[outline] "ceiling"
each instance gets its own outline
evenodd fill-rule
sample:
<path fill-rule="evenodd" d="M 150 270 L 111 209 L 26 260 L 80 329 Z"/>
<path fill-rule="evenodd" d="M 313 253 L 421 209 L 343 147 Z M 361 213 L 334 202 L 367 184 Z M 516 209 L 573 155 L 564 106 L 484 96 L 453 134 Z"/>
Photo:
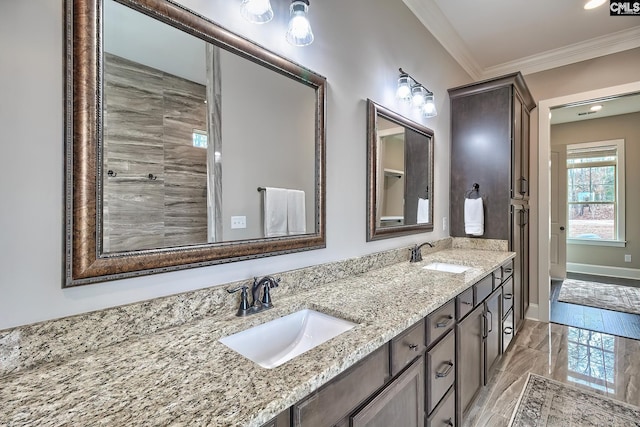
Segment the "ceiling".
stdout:
<path fill-rule="evenodd" d="M 403 0 L 423 24 L 467 72 L 476 80 L 480 80 L 518 71 L 525 75 L 634 48 L 640 47 L 640 16 L 610 16 L 608 0 L 604 5 L 592 10 L 584 10 L 584 0 Z"/>

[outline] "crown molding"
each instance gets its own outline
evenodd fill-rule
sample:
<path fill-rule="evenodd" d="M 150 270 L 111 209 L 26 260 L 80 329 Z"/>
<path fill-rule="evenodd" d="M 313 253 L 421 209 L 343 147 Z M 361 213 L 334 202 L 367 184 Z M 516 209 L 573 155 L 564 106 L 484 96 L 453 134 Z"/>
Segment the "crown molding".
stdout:
<path fill-rule="evenodd" d="M 482 71 L 483 78 L 488 78 L 518 71 L 525 75 L 543 71 L 591 59 L 640 47 L 640 27 L 636 27 L 589 40 L 555 49 L 537 55 L 533 55 L 487 68 Z"/>
<path fill-rule="evenodd" d="M 483 71 L 463 41 L 445 16 L 435 2 L 422 0 L 402 0 L 405 4 L 458 63 L 473 79 L 477 80 L 481 79 L 483 75 Z"/>
<path fill-rule="evenodd" d="M 640 27 L 632 28 L 570 45 L 485 68 L 480 66 L 465 43 L 433 0 L 402 0 L 406 5 L 467 73 L 476 81 L 520 71 L 524 75 L 543 71 L 631 49 L 640 47 Z"/>

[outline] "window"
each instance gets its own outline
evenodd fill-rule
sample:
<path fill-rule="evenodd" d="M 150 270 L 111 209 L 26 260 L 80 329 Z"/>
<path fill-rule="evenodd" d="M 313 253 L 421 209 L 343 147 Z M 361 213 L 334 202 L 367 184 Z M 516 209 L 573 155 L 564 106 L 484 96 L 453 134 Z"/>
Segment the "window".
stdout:
<path fill-rule="evenodd" d="M 208 140 L 207 142 L 208 137 L 207 132 L 202 130 L 194 129 L 192 135 L 193 148 L 194 147 L 203 148 L 207 148 L 208 144 Z"/>
<path fill-rule="evenodd" d="M 568 231 L 567 237 L 575 243 L 599 244 L 614 243 L 624 243 L 624 140 L 614 140 L 580 144 L 567 145 L 567 171 Z"/>

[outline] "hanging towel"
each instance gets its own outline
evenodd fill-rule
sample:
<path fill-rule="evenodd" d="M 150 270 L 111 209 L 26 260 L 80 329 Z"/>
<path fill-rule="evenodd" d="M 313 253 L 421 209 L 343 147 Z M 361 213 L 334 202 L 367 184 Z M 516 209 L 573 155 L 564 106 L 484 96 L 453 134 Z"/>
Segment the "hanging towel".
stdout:
<path fill-rule="evenodd" d="M 306 233 L 305 197 L 305 192 L 300 190 L 288 190 L 287 214 L 288 232 L 289 235 L 302 234 Z"/>
<path fill-rule="evenodd" d="M 265 237 L 270 237 L 287 236 L 287 214 L 288 190 L 279 188 L 266 187 L 264 191 L 264 229 Z"/>
<path fill-rule="evenodd" d="M 484 224 L 483 201 L 481 197 L 474 199 L 465 198 L 464 211 L 465 233 L 475 236 L 480 236 L 484 234 Z"/>
<path fill-rule="evenodd" d="M 429 200 L 420 198 L 418 199 L 417 216 L 417 223 L 420 224 L 428 223 L 429 221 Z"/>

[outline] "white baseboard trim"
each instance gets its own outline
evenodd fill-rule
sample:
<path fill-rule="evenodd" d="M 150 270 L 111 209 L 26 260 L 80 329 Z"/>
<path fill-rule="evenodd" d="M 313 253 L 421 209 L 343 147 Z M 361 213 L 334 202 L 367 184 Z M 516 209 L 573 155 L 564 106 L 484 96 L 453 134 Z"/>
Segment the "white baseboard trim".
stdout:
<path fill-rule="evenodd" d="M 570 263 L 568 262 L 566 266 L 568 272 L 587 274 L 602 276 L 632 279 L 640 280 L 640 269 L 626 268 L 607 266 L 576 263 Z"/>
<path fill-rule="evenodd" d="M 532 320 L 539 321 L 539 308 L 538 304 L 536 304 L 530 303 L 529 307 L 525 315 L 525 318 L 528 319 Z"/>

